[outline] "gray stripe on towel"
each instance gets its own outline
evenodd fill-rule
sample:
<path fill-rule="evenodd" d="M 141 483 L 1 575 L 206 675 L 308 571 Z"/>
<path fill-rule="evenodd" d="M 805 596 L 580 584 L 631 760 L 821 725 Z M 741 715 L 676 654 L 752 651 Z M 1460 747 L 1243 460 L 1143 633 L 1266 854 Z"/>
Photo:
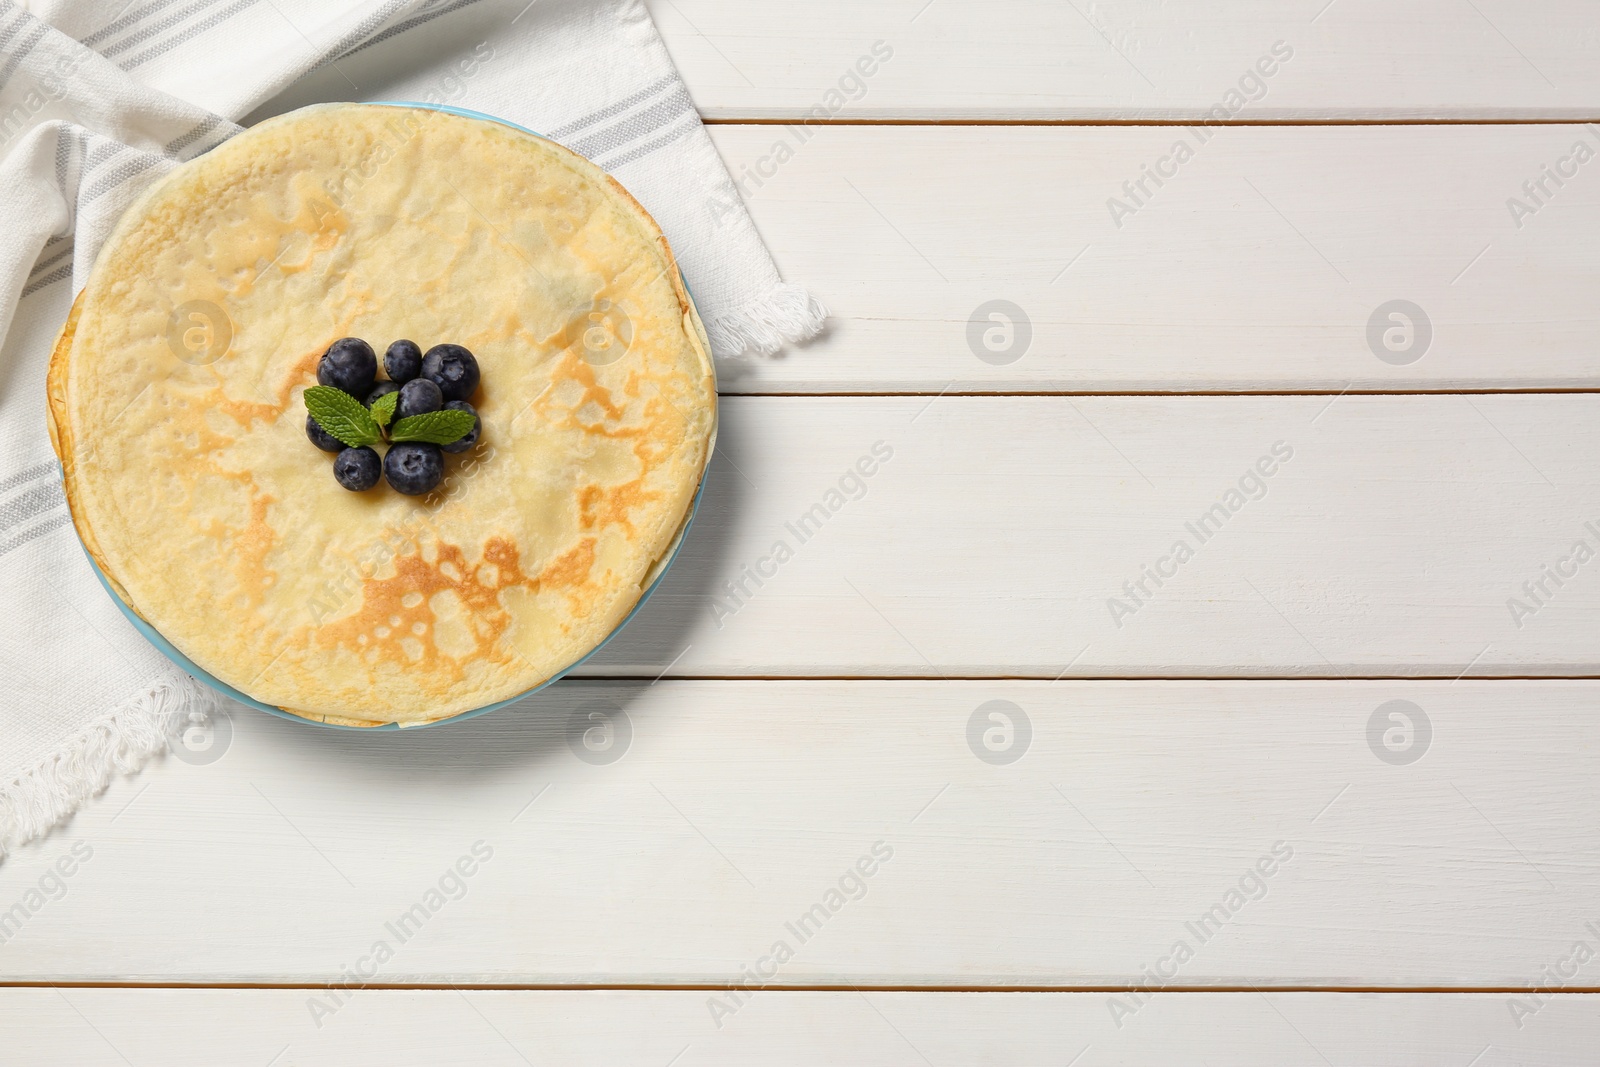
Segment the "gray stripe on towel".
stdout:
<path fill-rule="evenodd" d="M 72 264 L 68 263 L 45 275 L 35 280 L 30 281 L 20 294 L 20 298 L 24 298 L 54 283 L 70 277 L 73 270 Z"/>
<path fill-rule="evenodd" d="M 324 64 L 344 59 L 394 36 L 445 15 L 480 2 L 482 0 L 459 0 L 449 6 L 433 12 L 408 19 L 389 28 L 343 53 L 325 60 Z"/>
<path fill-rule="evenodd" d="M 57 134 L 54 159 L 55 175 L 58 187 L 62 192 L 64 197 L 67 196 L 67 168 L 71 143 L 68 127 L 63 124 L 57 127 Z"/>
<path fill-rule="evenodd" d="M 52 480 L 28 490 L 0 506 L 0 531 L 5 531 L 44 512 L 65 504 L 62 483 L 56 480 Z"/>
<path fill-rule="evenodd" d="M 80 190 L 79 203 L 86 204 L 92 202 L 111 189 L 121 184 L 136 175 L 161 164 L 165 158 L 158 156 L 141 154 L 138 158 L 130 159 L 102 173 L 85 189 Z"/>
<path fill-rule="evenodd" d="M 658 95 L 663 91 L 679 81 L 677 77 L 669 75 L 643 90 L 637 92 L 622 100 L 594 112 L 576 121 L 550 131 L 546 131 L 546 136 L 558 140 L 578 132 L 605 119 L 624 112 L 650 98 Z"/>
<path fill-rule="evenodd" d="M 80 43 L 91 47 L 102 40 L 142 21 L 145 17 L 171 5 L 176 0 L 155 0 L 155 2 L 146 6 L 135 12 L 121 16 L 109 24 L 83 38 Z"/>
<path fill-rule="evenodd" d="M 159 56 L 200 35 L 219 24 L 226 21 L 239 12 L 255 4 L 258 0 L 238 0 L 240 1 L 188 27 L 177 35 L 157 44 L 122 63 L 123 69 L 129 69 Z"/>
<path fill-rule="evenodd" d="M 7 60 L 3 68 L 0 68 L 0 90 L 4 89 L 23 59 L 35 48 L 49 30 L 49 26 L 40 21 L 25 38 L 19 42 L 15 50 Z"/>
<path fill-rule="evenodd" d="M 684 114 L 693 112 L 693 106 L 686 90 L 680 84 L 675 91 L 665 99 L 609 128 L 577 141 L 565 142 L 569 148 L 590 159 L 618 149 L 662 128 Z"/>
<path fill-rule="evenodd" d="M 65 256 L 70 256 L 74 249 L 69 246 L 44 259 L 38 260 L 30 272 L 30 279 L 36 276 Z M 49 251 L 48 245 L 44 251 Z"/>
<path fill-rule="evenodd" d="M 649 155 L 695 130 L 698 125 L 698 121 L 687 121 L 672 129 L 668 134 L 655 140 L 634 148 L 601 164 L 608 172 Z"/>
<path fill-rule="evenodd" d="M 147 26 L 102 50 L 102 55 L 108 58 L 126 51 L 178 25 L 208 7 L 215 5 L 221 0 L 195 0 L 197 1 Z"/>
<path fill-rule="evenodd" d="M 225 120 L 218 116 L 212 115 L 190 131 L 169 143 L 164 147 L 167 154 L 175 156 L 222 124 Z"/>
<path fill-rule="evenodd" d="M 64 513 L 53 517 L 5 542 L 0 542 L 0 557 L 42 536 L 69 524 L 71 515 Z"/>
<path fill-rule="evenodd" d="M 334 45 L 326 50 L 326 55 L 333 58 L 341 58 L 344 53 L 353 48 L 373 34 L 400 10 L 410 4 L 412 0 L 390 0 L 382 8 L 368 16 Z"/>
<path fill-rule="evenodd" d="M 4 28 L 0 30 L 0 52 L 8 47 L 13 37 L 34 21 L 33 17 L 19 8 L 11 7 L 6 14 L 17 14 L 16 18 L 8 23 L 4 24 Z"/>
<path fill-rule="evenodd" d="M 103 139 L 88 149 L 85 159 L 85 173 L 92 170 L 124 150 L 127 146 L 108 139 Z"/>
<path fill-rule="evenodd" d="M 19 486 L 38 479 L 48 473 L 58 470 L 58 464 L 53 461 L 46 461 L 23 470 L 0 481 L 0 493 L 7 492 Z"/>

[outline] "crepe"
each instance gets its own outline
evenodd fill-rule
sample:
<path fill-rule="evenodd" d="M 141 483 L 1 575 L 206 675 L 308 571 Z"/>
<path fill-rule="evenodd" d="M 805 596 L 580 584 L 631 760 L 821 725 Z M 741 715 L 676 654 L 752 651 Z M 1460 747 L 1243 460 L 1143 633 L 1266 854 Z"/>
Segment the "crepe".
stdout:
<path fill-rule="evenodd" d="M 50 426 L 74 523 L 89 553 L 121 599 L 200 669 L 257 700 L 307 718 L 350 725 L 423 724 L 514 697 L 557 675 L 600 644 L 632 610 L 681 533 L 714 444 L 716 386 L 704 333 L 662 233 L 642 208 L 601 170 L 551 141 L 490 121 L 419 108 L 340 104 L 314 106 L 266 121 L 168 174 L 130 208 L 104 246 L 51 359 Z M 445 482 L 425 497 L 343 490 L 306 434 L 303 395 L 328 344 L 346 335 L 367 339 L 380 354 L 393 339 L 466 345 L 481 365 L 479 444 L 447 459 Z"/>

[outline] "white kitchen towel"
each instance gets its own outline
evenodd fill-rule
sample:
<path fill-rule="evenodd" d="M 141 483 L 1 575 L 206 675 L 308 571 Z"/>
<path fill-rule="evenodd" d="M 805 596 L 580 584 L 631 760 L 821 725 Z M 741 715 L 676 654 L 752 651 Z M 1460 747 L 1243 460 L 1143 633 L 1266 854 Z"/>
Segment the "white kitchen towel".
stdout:
<path fill-rule="evenodd" d="M 640 0 L 34 0 L 24 8 L 0 0 L 0 441 L 0 854 L 48 830 L 122 771 L 132 771 L 222 704 L 139 637 L 97 582 L 72 531 L 45 425 L 45 372 L 53 340 L 108 231 L 128 204 L 154 179 L 267 115 L 324 100 L 406 100 L 453 105 L 496 115 L 555 138 L 614 173 L 663 226 L 694 294 L 719 359 L 772 351 L 818 333 L 826 314 L 805 290 L 781 281 Z"/>

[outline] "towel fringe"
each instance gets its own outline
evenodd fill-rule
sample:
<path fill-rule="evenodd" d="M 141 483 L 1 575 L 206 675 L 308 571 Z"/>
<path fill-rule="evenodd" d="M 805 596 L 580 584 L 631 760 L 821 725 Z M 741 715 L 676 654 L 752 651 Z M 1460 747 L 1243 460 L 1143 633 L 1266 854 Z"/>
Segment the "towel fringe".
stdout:
<path fill-rule="evenodd" d="M 106 789 L 114 774 L 136 772 L 152 757 L 168 748 L 169 741 L 195 712 L 208 717 L 216 710 L 220 696 L 186 675 L 176 681 L 141 691 L 119 708 L 67 740 L 61 751 L 8 783 L 0 784 L 0 856 L 46 833 L 88 799 Z"/>
<path fill-rule="evenodd" d="M 828 310 L 804 287 L 780 282 L 762 299 L 746 305 L 737 311 L 725 314 L 706 325 L 714 354 L 720 357 L 731 357 L 755 353 L 765 356 L 773 355 L 786 344 L 806 341 L 820 333 L 826 325 Z"/>

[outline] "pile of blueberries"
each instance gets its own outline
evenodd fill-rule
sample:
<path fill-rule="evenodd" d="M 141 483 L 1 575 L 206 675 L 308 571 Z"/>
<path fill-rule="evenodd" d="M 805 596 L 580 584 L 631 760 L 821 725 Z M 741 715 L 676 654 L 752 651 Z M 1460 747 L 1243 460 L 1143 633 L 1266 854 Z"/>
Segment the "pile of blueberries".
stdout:
<path fill-rule="evenodd" d="M 307 416 L 306 433 L 312 443 L 322 450 L 338 454 L 333 466 L 335 477 L 344 488 L 360 492 L 374 487 L 381 477 L 403 495 L 424 495 L 436 487 L 443 477 L 443 452 L 461 453 L 475 446 L 482 428 L 475 409 L 468 401 L 479 385 L 480 371 L 475 355 L 461 344 L 437 344 L 425 353 L 410 339 L 397 340 L 388 346 L 383 361 L 388 380 L 377 380 L 377 359 L 372 346 L 360 338 L 346 337 L 332 343 L 318 362 L 317 379 L 321 385 L 337 388 L 363 402 L 369 409 L 376 400 L 390 393 L 399 392 L 392 421 L 439 410 L 459 410 L 475 416 L 471 431 L 452 443 L 441 445 L 419 442 L 394 442 L 381 459 L 373 447 L 349 447 L 323 429 L 312 416 Z"/>

